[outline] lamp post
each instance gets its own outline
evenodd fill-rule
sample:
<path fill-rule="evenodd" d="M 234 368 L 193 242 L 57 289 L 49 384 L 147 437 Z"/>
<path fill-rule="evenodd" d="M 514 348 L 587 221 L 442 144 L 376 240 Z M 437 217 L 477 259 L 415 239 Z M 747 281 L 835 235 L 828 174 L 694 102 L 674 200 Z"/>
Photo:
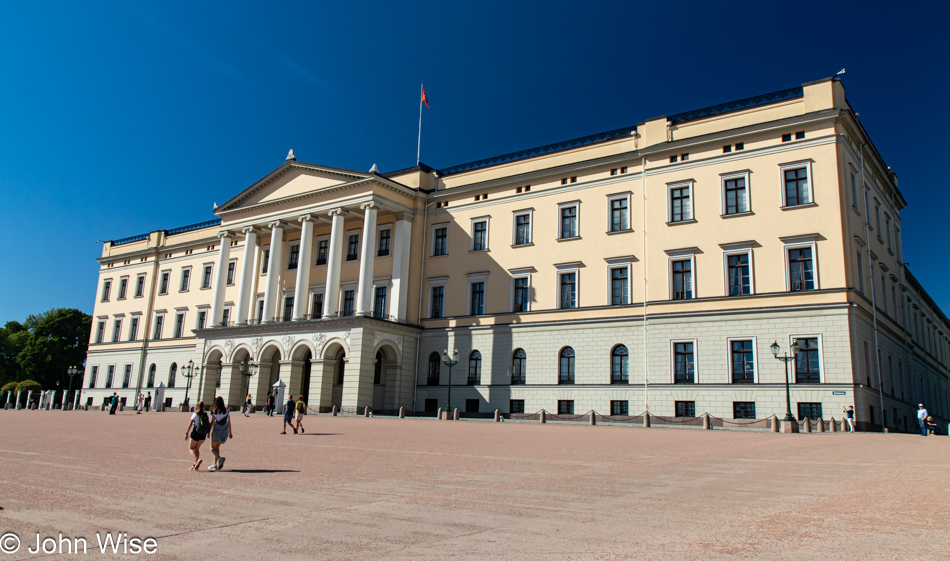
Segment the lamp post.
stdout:
<path fill-rule="evenodd" d="M 246 395 L 250 393 L 249 389 L 250 379 L 252 376 L 256 375 L 259 367 L 258 363 L 252 361 L 250 357 L 247 357 L 240 365 L 240 372 L 246 379 Z"/>
<path fill-rule="evenodd" d="M 792 356 L 788 356 L 787 352 L 780 357 L 778 353 L 782 352 L 781 346 L 775 340 L 770 347 L 771 352 L 776 359 L 785 363 L 785 386 L 786 392 L 787 410 L 785 418 L 783 422 L 788 423 L 795 423 L 796 419 L 791 413 L 790 404 L 790 397 L 789 376 L 788 363 L 796 358 L 800 350 L 797 339 L 793 339 L 791 350 Z"/>
<path fill-rule="evenodd" d="M 69 391 L 66 393 L 68 398 L 68 394 L 72 392 L 72 386 L 75 375 L 81 371 L 75 366 L 70 366 L 67 371 L 70 380 Z M 64 399 L 63 402 L 64 406 L 63 409 L 65 409 L 66 402 L 73 403 L 67 399 Z"/>
<path fill-rule="evenodd" d="M 447 350 L 444 350 L 442 356 L 442 362 L 449 367 L 447 409 L 451 413 L 451 393 L 452 381 L 451 377 L 452 371 L 452 367 L 459 362 L 457 349 L 455 349 L 453 355 L 449 357 Z"/>
<path fill-rule="evenodd" d="M 193 360 L 189 360 L 188 364 L 183 366 L 182 371 L 182 375 L 187 378 L 186 389 L 186 393 L 183 405 L 188 407 L 189 403 L 188 393 L 192 384 L 192 378 L 200 374 L 201 368 L 200 366 L 195 366 Z"/>

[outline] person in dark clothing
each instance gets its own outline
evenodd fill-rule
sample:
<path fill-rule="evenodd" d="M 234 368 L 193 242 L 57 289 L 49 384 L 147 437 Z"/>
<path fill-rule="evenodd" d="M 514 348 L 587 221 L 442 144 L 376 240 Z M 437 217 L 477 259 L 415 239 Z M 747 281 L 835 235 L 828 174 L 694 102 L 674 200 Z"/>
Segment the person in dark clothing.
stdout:
<path fill-rule="evenodd" d="M 111 415 L 115 415 L 117 407 L 118 407 L 119 400 L 116 393 L 114 392 L 111 398 L 110 412 L 108 413 Z"/>
<path fill-rule="evenodd" d="M 283 414 L 283 432 L 280 434 L 286 434 L 286 429 L 287 425 L 290 425 L 295 435 L 298 432 L 294 425 L 295 402 L 292 395 L 290 396 L 285 406 Z"/>
<path fill-rule="evenodd" d="M 273 393 L 269 393 L 267 399 L 267 416 L 273 416 L 276 408 L 276 398 Z"/>
<path fill-rule="evenodd" d="M 150 410 L 152 398 L 150 392 L 148 392 L 146 399 L 145 397 L 144 405 L 144 409 L 145 411 L 149 411 Z"/>

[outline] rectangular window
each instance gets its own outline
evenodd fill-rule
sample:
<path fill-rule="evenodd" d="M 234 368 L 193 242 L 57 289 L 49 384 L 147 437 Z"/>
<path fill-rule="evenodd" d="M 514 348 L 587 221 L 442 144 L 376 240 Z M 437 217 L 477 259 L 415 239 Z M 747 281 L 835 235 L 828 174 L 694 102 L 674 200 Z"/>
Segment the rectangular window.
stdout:
<path fill-rule="evenodd" d="M 284 298 L 284 304 L 283 308 L 282 321 L 287 322 L 292 320 L 293 316 L 294 296 L 288 296 Z"/>
<path fill-rule="evenodd" d="M 670 222 L 674 223 L 677 222 L 687 221 L 692 219 L 691 199 L 691 186 L 687 185 L 682 187 L 670 188 Z"/>
<path fill-rule="evenodd" d="M 226 307 L 223 311 L 222 316 L 222 326 L 226 326 L 225 327 L 229 326 L 230 315 L 231 309 Z M 220 376 L 220 371 L 219 374 Z"/>
<path fill-rule="evenodd" d="M 609 200 L 610 208 L 610 231 L 613 232 L 625 231 L 629 229 L 629 210 L 628 195 L 620 198 L 614 198 Z"/>
<path fill-rule="evenodd" d="M 114 319 L 114 328 L 112 338 L 113 343 L 119 342 L 120 338 L 122 319 Z"/>
<path fill-rule="evenodd" d="M 268 273 L 270 257 L 270 252 L 269 248 L 264 248 L 262 255 L 262 265 L 261 274 L 263 275 Z"/>
<path fill-rule="evenodd" d="M 316 265 L 326 265 L 328 260 L 329 240 L 327 239 L 323 239 L 317 241 L 317 254 Z"/>
<path fill-rule="evenodd" d="M 858 208 L 858 198 L 856 184 L 856 175 L 852 172 L 850 175 L 851 192 L 852 200 L 852 207 L 857 210 Z"/>
<path fill-rule="evenodd" d="M 514 311 L 517 312 L 529 311 L 529 277 L 519 277 L 513 279 L 514 287 L 514 294 L 513 298 L 514 302 Z"/>
<path fill-rule="evenodd" d="M 746 178 L 744 177 L 735 177 L 724 179 L 725 214 L 728 215 L 749 212 L 749 208 L 746 185 Z"/>
<path fill-rule="evenodd" d="M 90 381 L 89 380 L 88 388 L 95 388 L 97 380 L 98 370 L 98 366 L 92 366 Z"/>
<path fill-rule="evenodd" d="M 724 145 L 722 148 L 722 152 L 725 153 L 730 153 L 732 150 L 732 145 Z"/>
<path fill-rule="evenodd" d="M 447 227 L 439 227 L 434 230 L 433 251 L 432 256 L 442 256 L 447 255 Z"/>
<path fill-rule="evenodd" d="M 375 288 L 374 309 L 374 317 L 379 318 L 387 318 L 387 287 L 383 286 L 380 286 Z"/>
<path fill-rule="evenodd" d="M 781 137 L 781 141 L 784 142 L 788 142 L 792 140 L 792 137 L 791 133 L 783 133 Z"/>
<path fill-rule="evenodd" d="M 471 296 L 471 300 L 470 315 L 484 315 L 485 291 L 485 282 L 475 282 L 470 284 Z"/>
<path fill-rule="evenodd" d="M 560 208 L 560 238 L 565 239 L 578 237 L 578 206 L 576 205 L 566 206 Z"/>
<path fill-rule="evenodd" d="M 629 416 L 629 402 L 627 401 L 611 400 L 610 403 L 611 416 Z"/>
<path fill-rule="evenodd" d="M 355 290 L 348 290 L 344 292 L 343 312 L 342 315 L 348 317 L 354 315 Z"/>
<path fill-rule="evenodd" d="M 353 261 L 358 260 L 359 256 L 359 234 L 348 235 L 346 261 Z"/>
<path fill-rule="evenodd" d="M 234 285 L 234 277 L 236 265 L 236 261 L 230 261 L 228 265 L 226 281 L 226 285 L 230 286 Z"/>
<path fill-rule="evenodd" d="M 805 131 L 799 131 L 795 132 L 795 138 L 796 140 L 805 138 Z"/>
<path fill-rule="evenodd" d="M 751 294 L 751 289 L 749 261 L 749 253 L 727 255 L 728 281 L 728 296 L 734 296 Z"/>
<path fill-rule="evenodd" d="M 263 316 L 264 310 L 264 301 L 262 300 L 258 300 L 257 305 L 258 303 L 257 312 L 257 317 L 258 323 L 262 322 L 264 320 Z"/>
<path fill-rule="evenodd" d="M 179 338 L 183 337 L 184 331 L 184 325 L 185 313 L 177 313 L 176 316 L 176 320 L 174 336 L 175 338 Z"/>
<path fill-rule="evenodd" d="M 858 287 L 859 291 L 863 294 L 865 293 L 864 278 L 863 271 L 863 261 L 862 252 L 859 248 L 856 255 L 856 262 L 858 282 Z"/>
<path fill-rule="evenodd" d="M 125 299 L 126 297 L 128 282 L 128 278 L 121 278 L 120 281 L 118 299 Z"/>
<path fill-rule="evenodd" d="M 694 348 L 694 343 L 690 342 L 674 342 L 674 383 L 694 383 L 695 375 Z"/>
<path fill-rule="evenodd" d="M 300 248 L 299 244 L 294 244 L 289 246 L 289 250 L 287 270 L 297 269 L 299 261 L 299 252 Z"/>
<path fill-rule="evenodd" d="M 800 338 L 796 340 L 801 348 L 795 360 L 795 370 L 796 378 L 795 383 L 810 383 L 815 384 L 820 383 L 820 368 L 818 338 Z"/>
<path fill-rule="evenodd" d="M 99 321 L 97 327 L 95 342 L 98 344 L 102 343 L 104 339 L 104 334 L 106 321 Z"/>
<path fill-rule="evenodd" d="M 129 341 L 133 341 L 137 339 L 137 332 L 139 321 L 139 317 L 132 317 L 130 321 Z"/>
<path fill-rule="evenodd" d="M 815 290 L 814 268 L 812 256 L 812 250 L 809 246 L 804 248 L 792 248 L 788 249 L 790 291 L 794 291 Z"/>
<path fill-rule="evenodd" d="M 377 247 L 377 257 L 384 257 L 390 255 L 391 247 L 391 238 L 392 232 L 391 228 L 380 230 Z"/>
<path fill-rule="evenodd" d="M 155 324 L 153 332 L 153 340 L 160 340 L 162 337 L 163 326 L 163 322 L 164 316 L 162 315 L 157 315 L 155 319 Z"/>
<path fill-rule="evenodd" d="M 472 227 L 472 251 L 483 251 L 487 249 L 487 221 L 483 220 L 481 221 L 473 222 Z"/>
<path fill-rule="evenodd" d="M 571 309 L 577 307 L 577 295 L 576 284 L 577 282 L 576 273 L 562 273 L 560 276 L 560 309 Z"/>
<path fill-rule="evenodd" d="M 800 402 L 797 404 L 798 408 L 798 419 L 801 420 L 806 417 L 811 420 L 821 419 L 823 418 L 822 409 L 822 403 L 810 403 Z"/>
<path fill-rule="evenodd" d="M 558 400 L 558 415 L 574 415 L 574 400 Z"/>
<path fill-rule="evenodd" d="M 733 419 L 756 419 L 755 408 L 755 402 L 733 402 Z"/>
<path fill-rule="evenodd" d="M 163 271 L 161 274 L 160 286 L 159 290 L 159 294 L 167 294 L 168 290 L 170 275 L 170 271 Z"/>
<path fill-rule="evenodd" d="M 754 383 L 754 363 L 753 340 L 732 340 L 730 343 L 730 354 L 732 378 L 732 383 Z"/>
<path fill-rule="evenodd" d="M 206 324 L 207 314 L 206 310 L 200 310 L 198 313 L 198 320 L 197 329 L 204 329 Z"/>
<path fill-rule="evenodd" d="M 190 280 L 190 276 L 191 268 L 184 268 L 181 273 L 180 286 L 180 291 L 184 292 L 189 290 Z"/>
<path fill-rule="evenodd" d="M 808 170 L 805 166 L 796 168 L 783 170 L 784 179 L 785 201 L 785 206 L 789 207 L 803 205 L 811 203 L 811 200 L 808 177 Z"/>
<path fill-rule="evenodd" d="M 203 269 L 202 283 L 201 288 L 206 289 L 211 287 L 212 265 L 205 265 Z"/>
<path fill-rule="evenodd" d="M 444 286 L 435 286 L 431 288 L 431 309 L 430 318 L 439 318 L 443 317 Z"/>
<path fill-rule="evenodd" d="M 689 259 L 684 260 L 678 260 L 672 261 L 672 300 L 678 300 L 689 299 L 693 298 L 692 275 L 691 266 L 693 262 Z"/>
<path fill-rule="evenodd" d="M 143 297 L 144 293 L 145 275 L 141 274 L 137 276 L 136 282 L 135 297 Z"/>
<path fill-rule="evenodd" d="M 101 297 L 101 302 L 105 302 L 109 301 L 112 281 L 110 280 L 104 280 L 103 285 Z"/>
<path fill-rule="evenodd" d="M 524 414 L 525 410 L 524 400 L 518 399 L 509 400 L 509 410 L 510 414 Z"/>
<path fill-rule="evenodd" d="M 476 398 L 474 399 L 466 399 L 465 404 L 465 413 L 479 413 L 479 408 L 480 400 Z"/>
<path fill-rule="evenodd" d="M 882 305 L 883 311 L 886 314 L 888 314 L 887 296 L 887 291 L 886 274 L 882 269 L 880 277 L 881 279 L 881 288 L 880 301 Z"/>
<path fill-rule="evenodd" d="M 115 365 L 109 365 L 107 371 L 107 377 L 105 387 L 108 388 L 112 388 L 115 369 Z"/>
<path fill-rule="evenodd" d="M 883 241 L 881 229 L 881 221 L 880 204 L 876 202 L 875 207 L 875 215 L 876 223 L 877 237 L 879 241 Z"/>
<path fill-rule="evenodd" d="M 531 214 L 527 213 L 515 215 L 515 234 L 514 245 L 522 245 L 531 243 Z"/>
<path fill-rule="evenodd" d="M 311 319 L 318 319 L 322 318 L 323 314 L 324 300 L 324 293 L 315 293 L 313 296 Z"/>
<path fill-rule="evenodd" d="M 130 387 L 132 368 L 132 364 L 126 364 L 125 367 L 122 385 L 122 388 L 126 389 Z"/>
<path fill-rule="evenodd" d="M 695 417 L 695 401 L 675 401 L 675 417 Z"/>
<path fill-rule="evenodd" d="M 629 304 L 629 298 L 628 267 L 610 268 L 611 278 L 611 305 L 618 305 Z"/>

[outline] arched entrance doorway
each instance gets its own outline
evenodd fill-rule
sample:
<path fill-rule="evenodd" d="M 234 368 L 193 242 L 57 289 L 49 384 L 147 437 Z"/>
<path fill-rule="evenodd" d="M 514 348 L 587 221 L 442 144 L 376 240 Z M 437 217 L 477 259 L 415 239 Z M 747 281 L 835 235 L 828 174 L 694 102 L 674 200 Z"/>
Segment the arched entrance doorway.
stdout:
<path fill-rule="evenodd" d="M 374 367 L 373 390 L 372 408 L 377 411 L 392 410 L 396 409 L 395 397 L 397 392 L 397 379 L 398 357 L 394 349 L 387 345 L 383 345 L 377 351 L 374 358 Z"/>
<path fill-rule="evenodd" d="M 302 358 L 303 362 L 302 369 L 302 380 L 300 394 L 304 396 L 304 402 L 310 405 L 310 391 L 312 362 L 311 364 L 312 357 L 312 353 L 308 348 Z"/>

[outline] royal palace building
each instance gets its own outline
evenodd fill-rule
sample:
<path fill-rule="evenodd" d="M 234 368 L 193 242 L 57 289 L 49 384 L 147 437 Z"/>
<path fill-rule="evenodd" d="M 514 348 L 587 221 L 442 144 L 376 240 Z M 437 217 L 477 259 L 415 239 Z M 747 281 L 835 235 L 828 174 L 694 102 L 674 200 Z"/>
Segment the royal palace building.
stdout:
<path fill-rule="evenodd" d="M 795 343 L 800 351 L 788 365 L 792 413 L 800 417 L 838 417 L 851 404 L 863 429 L 913 430 L 918 402 L 946 424 L 950 415 L 948 371 L 950 323 L 903 263 L 900 211 L 907 203 L 898 188 L 898 177 L 885 163 L 848 103 L 840 80 L 827 79 L 779 92 L 655 119 L 609 132 L 442 169 L 422 165 L 388 173 L 356 171 L 288 160 L 214 211 L 213 221 L 105 242 L 102 254 L 82 403 L 98 404 L 114 391 L 127 400 L 163 385 L 167 405 L 220 396 L 238 406 L 248 390 L 259 405 L 279 379 L 293 395 L 303 394 L 311 409 L 429 412 L 448 405 L 466 412 L 638 414 L 762 418 L 786 412 L 786 365 L 769 350 L 775 341 L 784 357 Z M 443 350 L 458 350 L 458 364 L 443 364 Z"/>

